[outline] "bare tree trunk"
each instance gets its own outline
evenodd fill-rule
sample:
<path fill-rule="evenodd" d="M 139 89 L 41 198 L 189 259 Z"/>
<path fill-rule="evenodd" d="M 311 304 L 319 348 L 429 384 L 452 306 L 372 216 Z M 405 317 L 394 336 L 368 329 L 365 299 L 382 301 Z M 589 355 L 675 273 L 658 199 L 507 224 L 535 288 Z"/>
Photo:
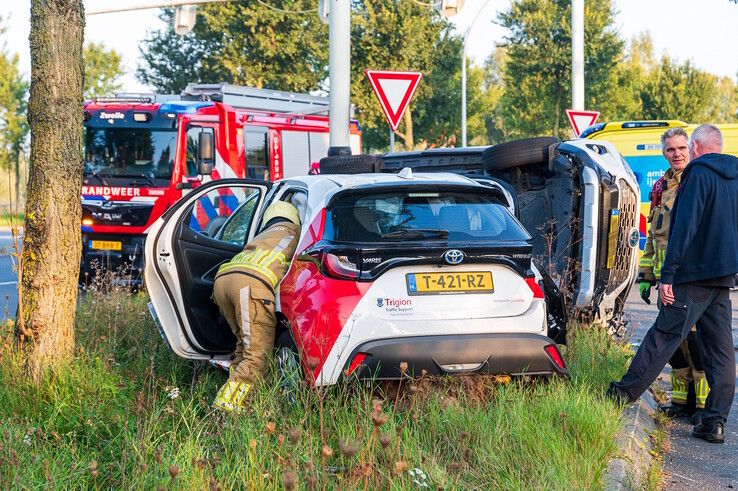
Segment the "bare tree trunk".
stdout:
<path fill-rule="evenodd" d="M 52 369 L 69 362 L 74 352 L 74 321 L 81 248 L 80 225 L 81 214 L 80 193 L 82 177 L 82 139 L 83 67 L 82 54 L 84 15 L 82 0 L 32 0 L 30 41 L 31 53 L 31 80 L 28 119 L 31 131 L 31 153 L 26 205 L 23 264 L 21 271 L 21 285 L 23 292 L 22 322 L 16 333 L 16 346 L 26 357 L 29 375 L 37 380 L 47 367 Z"/>

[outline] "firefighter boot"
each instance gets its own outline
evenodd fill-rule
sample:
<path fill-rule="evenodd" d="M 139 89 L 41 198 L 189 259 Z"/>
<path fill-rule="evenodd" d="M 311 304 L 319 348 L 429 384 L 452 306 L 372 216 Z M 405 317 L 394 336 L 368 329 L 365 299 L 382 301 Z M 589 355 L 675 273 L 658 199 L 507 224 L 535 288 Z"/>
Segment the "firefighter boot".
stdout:
<path fill-rule="evenodd" d="M 247 396 L 251 388 L 251 384 L 244 382 L 229 380 L 219 389 L 213 404 L 214 408 L 227 412 L 242 413 L 247 407 Z"/>

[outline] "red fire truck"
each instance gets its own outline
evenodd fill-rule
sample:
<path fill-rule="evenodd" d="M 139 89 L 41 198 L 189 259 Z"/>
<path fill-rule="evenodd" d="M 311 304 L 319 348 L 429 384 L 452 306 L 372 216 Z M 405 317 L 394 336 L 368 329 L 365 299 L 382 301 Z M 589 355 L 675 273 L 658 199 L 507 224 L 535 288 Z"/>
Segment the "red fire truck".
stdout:
<path fill-rule="evenodd" d="M 244 177 L 270 181 L 308 173 L 312 163 L 327 155 L 329 126 L 327 98 L 224 84 L 189 84 L 181 95 L 123 95 L 86 102 L 84 106 L 84 175 L 82 191 L 82 237 L 83 249 L 80 281 L 86 283 L 99 269 L 121 272 L 125 282 L 138 284 L 145 230 L 187 191 L 213 179 Z M 361 129 L 356 121 L 351 121 L 350 140 L 353 154 L 361 153 Z M 198 212 L 206 215 L 215 211 L 212 207 L 227 206 L 229 197 L 225 196 L 217 203 L 198 203 Z"/>

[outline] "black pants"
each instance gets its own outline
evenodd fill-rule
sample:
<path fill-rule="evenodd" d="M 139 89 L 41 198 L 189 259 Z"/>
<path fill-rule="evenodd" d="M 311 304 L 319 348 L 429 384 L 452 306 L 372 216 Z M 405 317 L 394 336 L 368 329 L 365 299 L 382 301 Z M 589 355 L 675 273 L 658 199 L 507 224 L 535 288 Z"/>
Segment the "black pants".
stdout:
<path fill-rule="evenodd" d="M 731 302 L 728 288 L 715 288 L 689 284 L 673 285 L 674 303 L 661 309 L 655 323 L 648 331 L 626 373 L 615 386 L 620 394 L 635 402 L 660 373 L 681 342 L 686 338 L 692 325 L 697 324 L 697 330 L 702 342 L 702 361 L 711 390 L 706 402 L 703 421 L 725 423 L 734 397 L 736 370 L 731 328 Z"/>

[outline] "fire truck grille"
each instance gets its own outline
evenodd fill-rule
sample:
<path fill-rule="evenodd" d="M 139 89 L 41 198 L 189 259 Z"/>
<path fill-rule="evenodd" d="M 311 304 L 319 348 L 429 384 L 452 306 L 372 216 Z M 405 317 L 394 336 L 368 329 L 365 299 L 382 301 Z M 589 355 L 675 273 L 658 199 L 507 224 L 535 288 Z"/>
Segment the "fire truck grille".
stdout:
<path fill-rule="evenodd" d="M 152 210 L 152 205 L 139 203 L 133 204 L 129 204 L 125 202 L 114 203 L 108 202 L 103 202 L 99 204 L 88 203 L 82 203 L 82 218 L 92 220 L 92 225 L 99 225 L 114 226 L 118 225 L 127 226 L 143 226 L 147 224 Z"/>
<path fill-rule="evenodd" d="M 638 229 L 639 207 L 638 199 L 637 195 L 627 183 L 624 179 L 619 179 L 619 207 L 620 217 L 619 221 L 617 243 L 614 263 L 610 273 L 606 293 L 611 293 L 627 279 L 630 272 L 630 266 L 634 254 L 637 254 L 638 248 L 636 242 L 636 246 L 631 246 L 630 242 L 633 231 Z"/>

